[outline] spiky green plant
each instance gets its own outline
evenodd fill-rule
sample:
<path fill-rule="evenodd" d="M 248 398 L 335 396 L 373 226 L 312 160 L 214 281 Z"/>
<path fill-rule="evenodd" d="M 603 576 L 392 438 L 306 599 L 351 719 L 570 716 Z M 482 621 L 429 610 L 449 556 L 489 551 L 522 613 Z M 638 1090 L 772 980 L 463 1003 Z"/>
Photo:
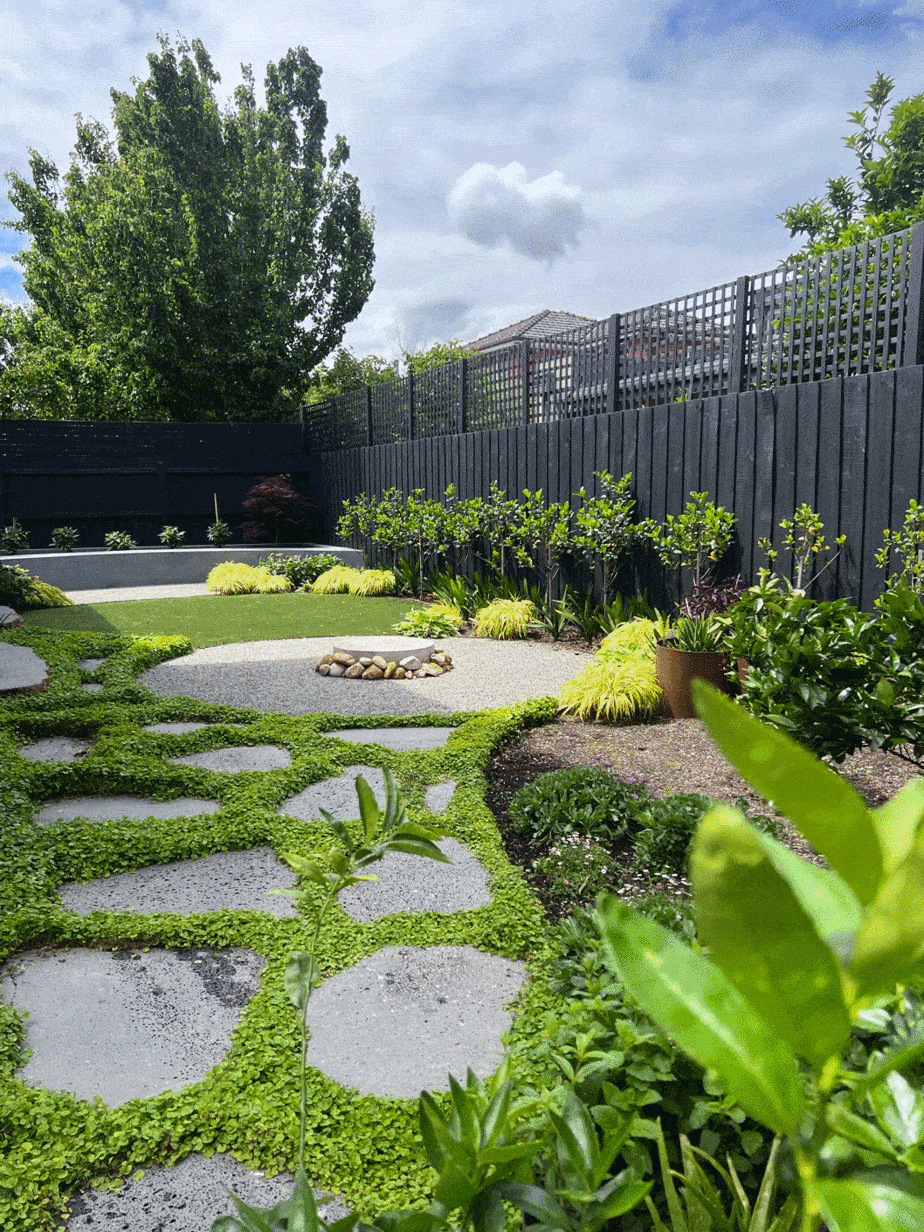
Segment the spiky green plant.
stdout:
<path fill-rule="evenodd" d="M 406 636 L 438 638 L 458 636 L 462 621 L 461 613 L 450 605 L 438 604 L 411 610 L 404 619 L 393 626 L 395 632 Z"/>
<path fill-rule="evenodd" d="M 638 657 L 616 658 L 598 654 L 591 664 L 559 690 L 558 697 L 561 712 L 574 715 L 580 719 L 616 722 L 647 716 L 655 712 L 660 706 L 662 695 L 656 679 L 653 659 Z"/>
<path fill-rule="evenodd" d="M 524 638 L 536 616 L 536 608 L 530 600 L 497 599 L 480 609 L 474 614 L 472 625 L 475 636 L 502 639 Z"/>
<path fill-rule="evenodd" d="M 364 596 L 373 596 L 389 594 L 394 594 L 396 587 L 396 581 L 395 574 L 390 570 L 364 569 L 356 572 L 349 578 L 347 588 L 350 594 Z"/>
<path fill-rule="evenodd" d="M 350 580 L 360 571 L 348 566 L 338 565 L 327 570 L 314 580 L 308 588 L 314 593 L 323 594 L 331 594 L 348 593 L 350 586 Z"/>
<path fill-rule="evenodd" d="M 292 590 L 291 582 L 285 577 L 272 575 L 268 569 L 235 562 L 223 562 L 211 570 L 206 580 L 207 589 L 215 593 L 226 595 L 257 593 L 276 593 Z"/>

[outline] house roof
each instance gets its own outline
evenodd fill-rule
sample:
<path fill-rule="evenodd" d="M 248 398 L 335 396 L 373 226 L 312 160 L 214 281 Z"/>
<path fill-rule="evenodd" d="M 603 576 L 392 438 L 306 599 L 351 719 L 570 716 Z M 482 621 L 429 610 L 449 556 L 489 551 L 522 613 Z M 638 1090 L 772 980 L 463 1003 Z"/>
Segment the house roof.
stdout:
<path fill-rule="evenodd" d="M 535 339 L 549 337 L 584 325 L 597 324 L 595 319 L 568 312 L 545 309 L 527 318 L 486 335 L 466 344 L 467 350 L 482 351 L 525 339 Z"/>

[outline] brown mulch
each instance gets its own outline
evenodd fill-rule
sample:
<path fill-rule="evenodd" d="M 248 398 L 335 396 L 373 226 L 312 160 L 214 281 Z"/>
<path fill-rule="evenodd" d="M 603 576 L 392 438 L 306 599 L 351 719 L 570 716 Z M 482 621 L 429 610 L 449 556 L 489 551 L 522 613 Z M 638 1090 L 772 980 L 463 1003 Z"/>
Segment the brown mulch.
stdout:
<path fill-rule="evenodd" d="M 486 771 L 488 782 L 487 803 L 496 820 L 510 860 L 521 868 L 552 919 L 561 917 L 567 907 L 550 896 L 542 878 L 532 872 L 532 860 L 544 853 L 511 827 L 506 812 L 517 790 L 542 773 L 563 768 L 585 766 L 603 769 L 617 778 L 641 781 L 653 797 L 675 792 L 697 793 L 732 806 L 743 797 L 751 814 L 766 814 L 769 808 L 725 760 L 696 718 L 675 721 L 664 718 L 652 722 L 617 726 L 562 717 L 551 723 L 528 731 L 494 755 Z M 919 773 L 916 767 L 892 754 L 865 749 L 850 756 L 837 769 L 871 807 L 879 807 Z M 784 840 L 799 854 L 816 861 L 820 859 L 792 827 L 784 824 Z M 611 854 L 627 880 L 631 877 L 631 849 L 616 847 Z M 579 636 L 574 641 L 574 649 L 592 650 Z"/>

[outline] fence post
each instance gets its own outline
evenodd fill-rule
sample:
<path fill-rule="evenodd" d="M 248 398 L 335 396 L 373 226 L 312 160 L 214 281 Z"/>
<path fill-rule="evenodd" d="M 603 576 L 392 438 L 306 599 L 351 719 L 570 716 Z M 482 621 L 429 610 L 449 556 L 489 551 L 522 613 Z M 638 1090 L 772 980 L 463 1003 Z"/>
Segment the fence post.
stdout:
<path fill-rule="evenodd" d="M 367 445 L 370 446 L 374 444 L 373 435 L 372 391 L 368 384 L 365 388 L 365 409 L 366 429 Z"/>
<path fill-rule="evenodd" d="M 622 314 L 616 313 L 610 316 L 608 323 L 605 372 L 606 390 L 606 397 L 605 408 L 608 415 L 614 413 L 620 408 L 618 394 L 618 387 L 620 367 L 620 341 Z"/>
<path fill-rule="evenodd" d="M 910 240 L 910 255 L 908 277 L 908 288 L 905 327 L 901 353 L 901 366 L 904 367 L 924 364 L 924 222 L 917 222 L 911 227 Z"/>
<path fill-rule="evenodd" d="M 527 425 L 530 421 L 530 375 L 529 371 L 530 353 L 529 343 L 525 340 L 520 343 L 521 381 L 521 409 L 522 423 Z"/>
<path fill-rule="evenodd" d="M 408 393 L 408 440 L 414 440 L 415 425 L 414 418 L 414 398 L 415 388 L 414 373 L 410 370 L 405 379 L 407 383 Z"/>
<path fill-rule="evenodd" d="M 729 361 L 728 394 L 736 394 L 743 392 L 745 388 L 745 365 L 748 358 L 749 317 L 750 281 L 749 276 L 740 276 L 735 283 L 734 318 L 731 351 Z"/>
<path fill-rule="evenodd" d="M 468 359 L 463 357 L 458 362 L 460 366 L 460 374 L 459 379 L 460 383 L 458 409 L 458 431 L 460 435 L 465 433 L 467 429 L 468 411 Z"/>

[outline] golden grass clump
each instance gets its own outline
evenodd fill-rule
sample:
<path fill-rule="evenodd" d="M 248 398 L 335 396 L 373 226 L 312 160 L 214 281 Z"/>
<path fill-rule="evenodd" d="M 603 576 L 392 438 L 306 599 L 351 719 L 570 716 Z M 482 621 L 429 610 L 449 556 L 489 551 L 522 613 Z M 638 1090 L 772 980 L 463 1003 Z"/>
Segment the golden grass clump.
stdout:
<path fill-rule="evenodd" d="M 29 608 L 51 608 L 73 606 L 73 602 L 58 588 L 37 578 L 31 578 L 29 585 Z"/>
<path fill-rule="evenodd" d="M 641 656 L 653 659 L 655 642 L 667 634 L 667 624 L 664 620 L 655 621 L 640 617 L 619 625 L 602 640 L 599 653 L 612 657 Z"/>
<path fill-rule="evenodd" d="M 353 571 L 354 575 L 348 579 L 348 589 L 350 594 L 364 596 L 373 596 L 393 594 L 396 588 L 396 581 L 394 573 L 389 570 L 364 569 L 357 571 Z"/>
<path fill-rule="evenodd" d="M 350 581 L 360 571 L 348 566 L 339 565 L 327 570 L 316 578 L 307 588 L 312 592 L 318 594 L 334 594 L 347 593 L 350 589 Z"/>
<path fill-rule="evenodd" d="M 480 637 L 490 637 L 498 639 L 512 639 L 525 637 L 537 611 L 530 600 L 497 599 L 477 611 L 474 615 L 472 625 L 474 635 Z"/>
<path fill-rule="evenodd" d="M 631 657 L 619 658 L 599 654 L 589 666 L 560 689 L 557 696 L 561 711 L 585 721 L 594 719 L 606 722 L 617 722 L 647 716 L 654 713 L 660 706 L 662 695 L 656 679 L 653 657 Z"/>
<path fill-rule="evenodd" d="M 288 578 L 271 574 L 265 567 L 254 567 L 243 563 L 233 562 L 224 562 L 212 569 L 206 580 L 207 589 L 215 593 L 226 595 L 257 593 L 277 593 L 292 590 L 292 584 Z"/>

